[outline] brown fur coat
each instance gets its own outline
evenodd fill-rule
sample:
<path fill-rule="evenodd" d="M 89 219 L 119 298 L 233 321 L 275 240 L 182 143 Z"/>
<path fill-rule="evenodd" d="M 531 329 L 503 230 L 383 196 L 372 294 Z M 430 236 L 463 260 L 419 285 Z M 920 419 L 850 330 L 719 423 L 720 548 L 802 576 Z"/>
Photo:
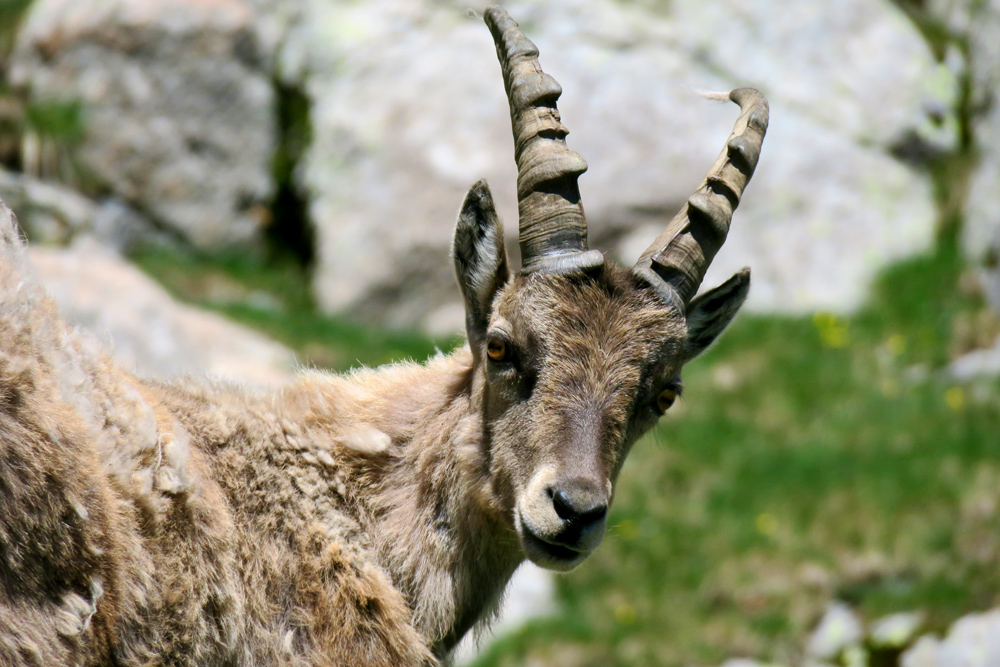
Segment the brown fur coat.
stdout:
<path fill-rule="evenodd" d="M 146 382 L 118 368 L 88 335 L 66 330 L 52 302 L 31 277 L 10 211 L 0 203 L 0 665 L 67 665 L 429 665 L 443 657 L 475 622 L 495 608 L 505 582 L 523 559 L 512 531 L 495 523 L 477 439 L 482 422 L 469 402 L 472 358 L 466 348 L 425 365 L 403 364 L 341 377 L 309 371 L 276 394 L 268 395 L 221 383 L 189 378 L 170 383 Z"/>

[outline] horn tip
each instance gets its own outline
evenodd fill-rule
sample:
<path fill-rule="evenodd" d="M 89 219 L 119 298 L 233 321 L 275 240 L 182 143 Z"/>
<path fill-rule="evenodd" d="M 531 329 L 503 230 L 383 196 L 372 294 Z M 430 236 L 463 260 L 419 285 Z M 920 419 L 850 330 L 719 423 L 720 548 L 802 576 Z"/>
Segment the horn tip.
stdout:
<path fill-rule="evenodd" d="M 731 92 L 724 92 L 704 90 L 699 89 L 694 92 L 703 98 L 709 100 L 723 102 L 731 101 Z"/>
<path fill-rule="evenodd" d="M 502 33 L 505 23 L 513 22 L 512 18 L 506 10 L 501 5 L 489 5 L 483 12 L 483 18 L 485 23 L 489 26 L 491 30 L 498 30 Z"/>

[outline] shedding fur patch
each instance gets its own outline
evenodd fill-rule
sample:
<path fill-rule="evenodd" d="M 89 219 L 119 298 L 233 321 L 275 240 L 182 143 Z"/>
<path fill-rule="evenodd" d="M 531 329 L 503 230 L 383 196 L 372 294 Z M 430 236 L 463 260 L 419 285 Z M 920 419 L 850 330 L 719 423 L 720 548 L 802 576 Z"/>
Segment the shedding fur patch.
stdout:
<path fill-rule="evenodd" d="M 56 625 L 58 633 L 69 638 L 81 635 L 89 629 L 93 617 L 97 612 L 98 602 L 104 594 L 103 581 L 99 575 L 95 575 L 91 581 L 90 600 L 77 593 L 70 593 L 63 596 L 59 611 L 56 618 Z"/>
<path fill-rule="evenodd" d="M 338 440 L 343 446 L 359 453 L 372 455 L 386 452 L 392 443 L 389 435 L 378 429 L 366 424 L 362 424 L 350 429 Z"/>

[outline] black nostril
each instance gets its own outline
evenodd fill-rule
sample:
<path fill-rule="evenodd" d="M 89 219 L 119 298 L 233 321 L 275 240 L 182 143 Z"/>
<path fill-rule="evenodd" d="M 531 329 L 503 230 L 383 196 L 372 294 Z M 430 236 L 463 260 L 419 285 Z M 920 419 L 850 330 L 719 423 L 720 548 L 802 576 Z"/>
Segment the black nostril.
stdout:
<path fill-rule="evenodd" d="M 553 498 L 553 503 L 557 514 L 562 520 L 571 521 L 577 516 L 577 513 L 570 503 L 564 492 L 560 490 L 554 493 Z"/>
<path fill-rule="evenodd" d="M 557 515 L 563 520 L 575 524 L 585 525 L 603 519 L 607 511 L 607 504 L 603 502 L 581 499 L 573 499 L 563 490 L 559 490 L 552 493 L 553 504 Z"/>

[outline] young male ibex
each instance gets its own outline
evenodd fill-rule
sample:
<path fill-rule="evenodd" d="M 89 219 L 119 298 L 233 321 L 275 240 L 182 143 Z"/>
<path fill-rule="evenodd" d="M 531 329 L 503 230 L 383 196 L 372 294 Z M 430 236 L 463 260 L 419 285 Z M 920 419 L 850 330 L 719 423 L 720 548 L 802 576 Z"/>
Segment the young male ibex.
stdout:
<path fill-rule="evenodd" d="M 460 211 L 452 251 L 467 315 L 468 346 L 420 365 L 401 364 L 339 376 L 309 371 L 273 395 L 189 378 L 165 384 L 139 379 L 117 367 L 84 336 L 68 332 L 41 288 L 31 283 L 9 211 L 3 210 L 0 262 L 0 665 L 226 665 L 432 665 L 443 659 L 470 628 L 493 612 L 512 573 L 526 558 L 545 568 L 568 571 L 600 543 L 616 477 L 633 442 L 653 425 L 680 392 L 680 367 L 707 347 L 731 320 L 749 291 L 747 270 L 695 299 L 706 268 L 727 236 L 731 215 L 756 165 L 768 118 L 768 104 L 757 91 L 742 88 L 727 95 L 743 109 L 734 131 L 704 183 L 631 269 L 618 268 L 591 249 L 576 180 L 587 164 L 567 148 L 556 104 L 561 88 L 539 68 L 536 49 L 501 8 L 492 7 L 484 17 L 495 39 L 511 110 L 517 167 L 522 270 L 509 275 L 500 223 L 485 182 L 474 184 Z"/>

